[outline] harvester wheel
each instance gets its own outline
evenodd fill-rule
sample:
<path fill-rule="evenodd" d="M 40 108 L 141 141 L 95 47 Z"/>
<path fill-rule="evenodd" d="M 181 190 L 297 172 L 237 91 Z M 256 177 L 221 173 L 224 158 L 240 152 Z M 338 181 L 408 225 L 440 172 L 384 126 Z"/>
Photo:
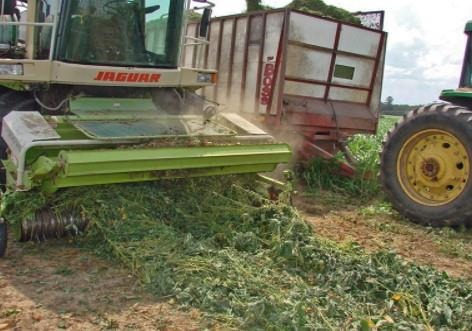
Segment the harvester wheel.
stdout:
<path fill-rule="evenodd" d="M 418 108 L 404 116 L 387 135 L 381 158 L 381 179 L 384 191 L 396 210 L 413 221 L 424 225 L 439 226 L 454 226 L 463 224 L 471 218 L 472 212 L 472 180 L 471 176 L 472 166 L 472 111 L 462 107 L 444 103 L 440 103 Z"/>
<path fill-rule="evenodd" d="M 5 221 L 0 219 L 0 258 L 4 256 L 6 252 L 7 247 L 8 233 L 7 224 Z"/>

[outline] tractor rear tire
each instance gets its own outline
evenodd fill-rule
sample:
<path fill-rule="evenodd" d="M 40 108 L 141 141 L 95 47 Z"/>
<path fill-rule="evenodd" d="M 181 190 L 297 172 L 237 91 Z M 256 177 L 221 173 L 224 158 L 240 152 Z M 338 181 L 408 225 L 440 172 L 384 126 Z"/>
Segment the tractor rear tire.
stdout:
<path fill-rule="evenodd" d="M 8 234 L 8 230 L 6 221 L 0 220 L 0 258 L 5 256 L 7 248 Z"/>
<path fill-rule="evenodd" d="M 462 107 L 444 103 L 439 103 L 417 108 L 404 116 L 387 135 L 381 156 L 381 181 L 385 193 L 395 209 L 404 216 L 417 223 L 435 227 L 465 225 L 472 217 L 472 111 Z"/>

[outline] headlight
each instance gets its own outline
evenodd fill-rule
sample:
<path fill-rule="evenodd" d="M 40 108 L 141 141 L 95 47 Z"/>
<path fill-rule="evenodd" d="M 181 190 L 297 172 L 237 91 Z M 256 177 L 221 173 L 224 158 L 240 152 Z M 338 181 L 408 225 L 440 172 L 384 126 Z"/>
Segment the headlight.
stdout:
<path fill-rule="evenodd" d="M 0 64 L 0 75 L 23 75 L 24 73 L 23 69 L 23 65 L 19 64 L 9 65 L 11 64 Z"/>
<path fill-rule="evenodd" d="M 197 81 L 200 83 L 216 83 L 217 77 L 216 73 L 203 73 L 199 72 L 197 76 Z"/>

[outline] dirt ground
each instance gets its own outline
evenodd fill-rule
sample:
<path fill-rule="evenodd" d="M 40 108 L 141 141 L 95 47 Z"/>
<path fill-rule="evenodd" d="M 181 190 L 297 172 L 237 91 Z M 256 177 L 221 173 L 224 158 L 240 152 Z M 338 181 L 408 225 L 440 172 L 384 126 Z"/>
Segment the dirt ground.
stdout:
<path fill-rule="evenodd" d="M 186 312 L 180 311 L 170 298 L 157 299 L 148 294 L 125 270 L 109 261 L 105 261 L 65 241 L 53 241 L 42 244 L 21 244 L 11 241 L 7 257 L 0 260 L 0 330 L 189 330 L 218 329 L 216 325 L 211 325 L 197 310 Z M 470 230 L 459 232 L 445 229 L 439 230 L 416 226 L 404 220 L 390 210 L 375 205 L 362 205 L 333 198 L 299 197 L 295 201 L 296 206 L 319 235 L 341 243 L 355 242 L 371 251 L 382 249 L 393 250 L 407 259 L 422 264 L 431 266 L 457 277 L 472 278 L 472 235 Z"/>
<path fill-rule="evenodd" d="M 355 242 L 369 251 L 386 250 L 393 251 L 402 256 L 407 260 L 423 265 L 431 266 L 439 270 L 447 272 L 451 276 L 471 279 L 472 275 L 472 230 L 435 229 L 417 225 L 406 220 L 388 207 L 382 205 L 375 201 L 370 204 L 356 205 L 354 201 L 337 200 L 332 196 L 327 199 L 323 197 L 312 197 L 300 196 L 295 199 L 295 204 L 307 221 L 313 225 L 316 233 L 321 236 L 340 243 Z"/>
<path fill-rule="evenodd" d="M 49 242 L 43 245 L 31 244 L 22 244 L 11 242 L 7 257 L 0 260 L 0 330 L 108 330 L 201 330 L 209 327 L 197 311 L 183 312 L 178 310 L 171 300 L 160 301 L 147 294 L 141 286 L 121 268 L 108 261 L 104 261 L 65 242 Z"/>

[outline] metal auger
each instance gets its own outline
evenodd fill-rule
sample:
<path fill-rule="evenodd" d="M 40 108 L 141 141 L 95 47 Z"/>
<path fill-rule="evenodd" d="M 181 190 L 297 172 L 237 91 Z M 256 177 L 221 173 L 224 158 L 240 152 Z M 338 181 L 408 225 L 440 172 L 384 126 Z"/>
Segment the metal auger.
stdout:
<path fill-rule="evenodd" d="M 75 236 L 81 233 L 86 229 L 88 222 L 81 214 L 80 212 L 74 211 L 64 213 L 60 213 L 50 209 L 44 209 L 35 213 L 34 218 L 24 220 L 21 225 L 21 233 L 20 242 L 36 241 L 44 241 L 48 239 L 57 239 L 69 236 Z"/>

